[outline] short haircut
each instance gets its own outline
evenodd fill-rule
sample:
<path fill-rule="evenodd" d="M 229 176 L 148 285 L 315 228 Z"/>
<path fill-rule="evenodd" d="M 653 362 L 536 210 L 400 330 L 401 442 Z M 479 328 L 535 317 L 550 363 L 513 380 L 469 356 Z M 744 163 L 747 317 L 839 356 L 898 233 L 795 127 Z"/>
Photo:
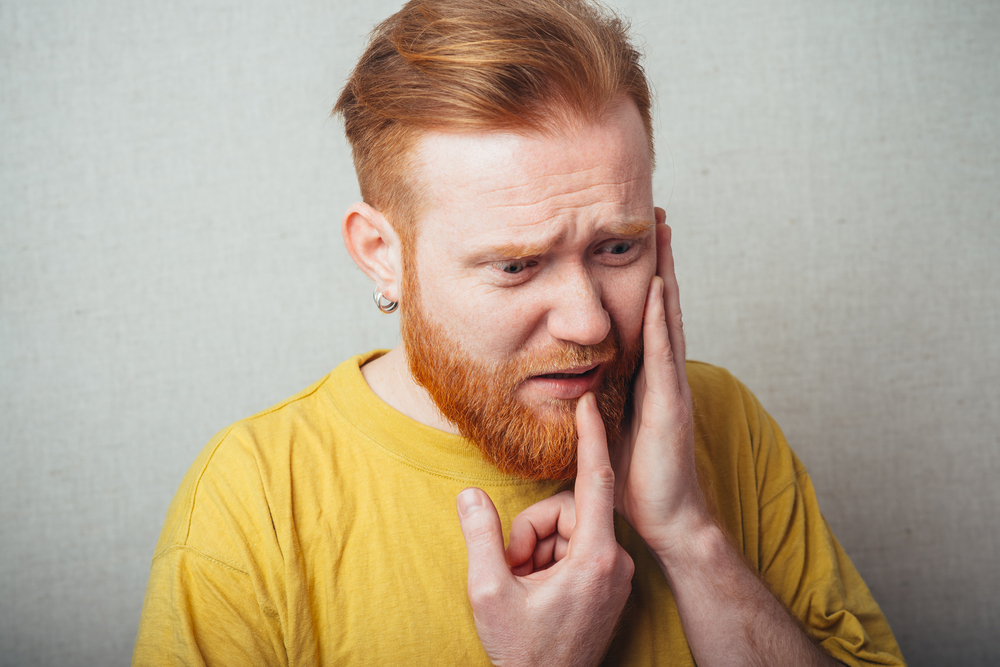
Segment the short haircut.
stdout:
<path fill-rule="evenodd" d="M 632 99 L 641 115 L 653 157 L 651 96 L 639 53 L 629 40 L 628 25 L 610 10 L 587 0 L 409 0 L 402 9 L 374 28 L 365 50 L 332 111 L 343 116 L 363 200 L 383 213 L 407 246 L 413 240 L 423 199 L 413 164 L 414 146 L 425 131 L 456 132 L 494 130 L 541 133 L 555 128 L 561 120 L 574 117 L 597 122 L 622 94 Z"/>

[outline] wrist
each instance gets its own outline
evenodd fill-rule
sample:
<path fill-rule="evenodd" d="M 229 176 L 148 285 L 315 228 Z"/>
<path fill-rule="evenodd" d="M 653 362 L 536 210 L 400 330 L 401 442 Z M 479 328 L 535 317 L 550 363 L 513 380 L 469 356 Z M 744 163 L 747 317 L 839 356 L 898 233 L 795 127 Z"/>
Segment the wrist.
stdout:
<path fill-rule="evenodd" d="M 723 529 L 710 517 L 702 517 L 697 520 L 663 533 L 651 542 L 647 540 L 647 546 L 662 570 L 668 581 L 687 571 L 712 570 L 720 560 L 726 557 L 733 549 Z"/>

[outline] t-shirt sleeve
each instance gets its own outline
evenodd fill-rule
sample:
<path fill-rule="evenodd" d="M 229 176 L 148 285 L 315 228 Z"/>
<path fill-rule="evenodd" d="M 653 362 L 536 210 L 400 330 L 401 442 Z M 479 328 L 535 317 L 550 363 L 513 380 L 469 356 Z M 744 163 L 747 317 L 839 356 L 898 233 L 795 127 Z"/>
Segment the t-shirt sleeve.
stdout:
<path fill-rule="evenodd" d="M 857 667 L 872 665 L 905 665 L 899 648 L 885 618 L 857 570 L 834 536 L 820 511 L 812 482 L 805 468 L 788 445 L 779 427 L 750 394 L 751 403 L 757 411 L 759 442 L 755 443 L 758 497 L 759 501 L 758 568 L 773 592 L 802 624 L 806 632 L 827 654 L 846 665 Z"/>
<path fill-rule="evenodd" d="M 184 665 L 189 666 L 257 666 L 282 664 L 269 639 L 270 634 L 267 620 L 257 600 L 247 574 L 186 546 L 179 545 L 170 547 L 158 555 L 153 562 L 132 663 L 136 666 Z"/>
<path fill-rule="evenodd" d="M 858 667 L 870 665 L 904 665 L 902 656 L 886 620 L 866 585 L 819 512 L 810 478 L 803 469 L 791 486 L 760 508 L 761 526 L 783 528 L 769 531 L 761 537 L 761 572 L 773 591 L 800 621 L 809 635 L 830 655 L 844 664 Z"/>
<path fill-rule="evenodd" d="M 133 666 L 245 666 L 287 665 L 280 619 L 268 590 L 260 585 L 261 554 L 266 553 L 267 531 L 270 520 L 254 455 L 240 439 L 227 430 L 214 438 L 192 465 L 170 505 L 151 567 L 133 658 Z"/>

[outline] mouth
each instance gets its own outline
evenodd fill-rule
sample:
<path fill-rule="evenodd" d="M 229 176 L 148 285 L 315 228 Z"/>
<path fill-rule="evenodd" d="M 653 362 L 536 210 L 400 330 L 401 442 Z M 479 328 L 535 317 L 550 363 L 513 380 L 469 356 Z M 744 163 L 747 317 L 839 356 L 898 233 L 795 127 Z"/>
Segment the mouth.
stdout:
<path fill-rule="evenodd" d="M 546 399 L 574 400 L 578 398 L 588 391 L 594 390 L 598 385 L 602 371 L 602 364 L 596 363 L 591 365 L 559 369 L 552 372 L 531 376 L 525 386 L 531 392 Z"/>
<path fill-rule="evenodd" d="M 533 376 L 538 378 L 559 380 L 568 379 L 578 379 L 583 378 L 589 375 L 595 375 L 600 364 L 591 364 L 593 365 L 560 370 L 561 371 Z"/>

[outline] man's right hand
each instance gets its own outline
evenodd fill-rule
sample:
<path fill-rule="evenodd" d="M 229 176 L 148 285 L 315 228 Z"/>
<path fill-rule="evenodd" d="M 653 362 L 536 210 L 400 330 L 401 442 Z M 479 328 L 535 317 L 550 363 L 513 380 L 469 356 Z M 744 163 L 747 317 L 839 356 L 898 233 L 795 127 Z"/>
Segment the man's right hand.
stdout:
<path fill-rule="evenodd" d="M 604 655 L 631 588 L 631 579 L 634 569 L 632 559 L 617 542 L 614 533 L 614 473 L 611 466 L 602 422 L 593 394 L 587 394 L 578 401 L 577 420 L 579 437 L 578 472 L 575 490 L 575 519 L 564 557 L 545 569 L 521 576 L 512 573 L 505 555 L 500 517 L 487 494 L 478 488 L 465 489 L 458 497 L 458 510 L 469 558 L 468 591 L 480 640 L 493 665 L 597 665 Z"/>

